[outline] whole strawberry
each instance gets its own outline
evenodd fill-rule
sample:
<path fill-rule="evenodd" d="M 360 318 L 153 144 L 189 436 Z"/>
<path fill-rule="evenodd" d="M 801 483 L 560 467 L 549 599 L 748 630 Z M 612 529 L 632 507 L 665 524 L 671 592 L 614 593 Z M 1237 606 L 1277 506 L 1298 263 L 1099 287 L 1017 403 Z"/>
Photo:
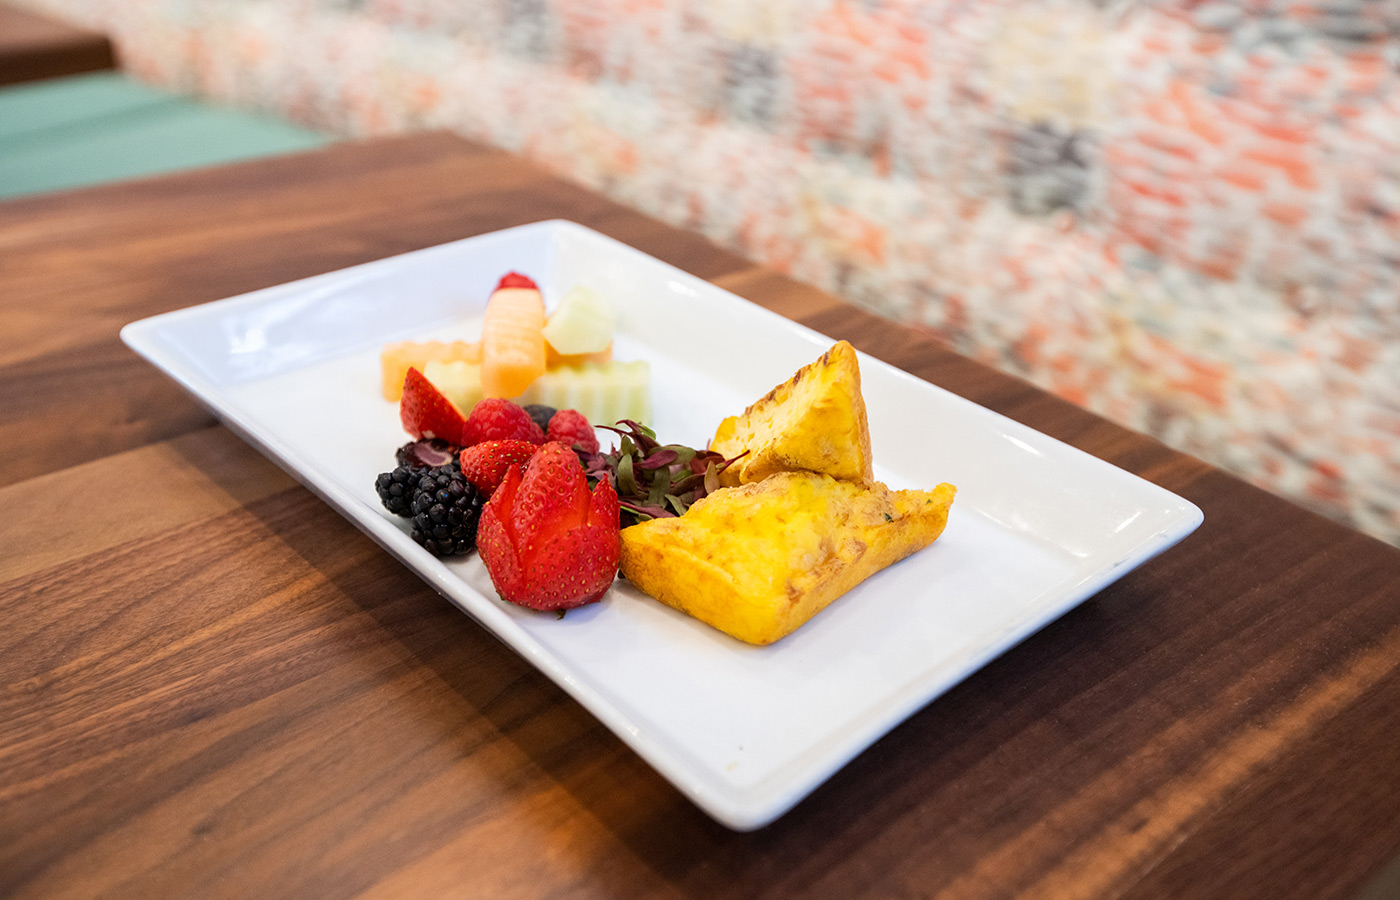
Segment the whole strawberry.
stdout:
<path fill-rule="evenodd" d="M 514 467 L 522 469 L 539 448 L 535 443 L 518 440 L 492 440 L 482 442 L 463 449 L 460 454 L 460 467 L 464 478 L 489 498 L 502 482 L 507 472 Z"/>
<path fill-rule="evenodd" d="M 572 409 L 558 410 L 549 421 L 546 440 L 559 442 L 587 455 L 599 452 L 600 446 L 592 425 L 582 413 Z"/>
<path fill-rule="evenodd" d="M 466 418 L 462 433 L 462 446 L 470 446 L 487 441 L 514 440 L 527 441 L 536 445 L 545 443 L 545 433 L 523 408 L 507 400 L 498 398 L 488 398 L 477 403 Z"/>
<path fill-rule="evenodd" d="M 616 493 L 606 480 L 589 493 L 584 472 L 575 453 L 560 442 L 549 442 L 536 451 L 522 475 L 513 465 L 483 510 L 477 537 L 479 554 L 501 598 L 535 610 L 563 610 L 598 601 L 616 577 L 620 550 L 619 510 Z"/>

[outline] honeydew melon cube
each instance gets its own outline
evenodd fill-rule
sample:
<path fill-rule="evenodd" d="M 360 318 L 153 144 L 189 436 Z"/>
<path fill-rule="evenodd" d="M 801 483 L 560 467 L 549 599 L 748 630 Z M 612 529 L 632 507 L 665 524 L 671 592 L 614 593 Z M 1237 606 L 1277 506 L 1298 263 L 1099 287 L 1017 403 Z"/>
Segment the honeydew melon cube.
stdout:
<path fill-rule="evenodd" d="M 439 361 L 430 361 L 425 364 L 423 375 L 464 413 L 469 413 L 474 406 L 485 397 L 481 382 L 481 365 L 462 361 L 445 362 Z"/>
<path fill-rule="evenodd" d="M 567 292 L 542 329 L 542 333 L 547 343 L 563 356 L 603 352 L 611 344 L 616 326 L 617 310 L 611 299 L 584 286 L 578 284 Z"/>
<path fill-rule="evenodd" d="M 645 361 L 614 362 L 568 367 L 548 371 L 534 382 L 517 401 L 522 404 L 539 403 L 562 409 L 577 409 L 594 424 L 611 424 L 621 419 L 630 419 L 645 423 L 651 418 L 650 365 Z"/>

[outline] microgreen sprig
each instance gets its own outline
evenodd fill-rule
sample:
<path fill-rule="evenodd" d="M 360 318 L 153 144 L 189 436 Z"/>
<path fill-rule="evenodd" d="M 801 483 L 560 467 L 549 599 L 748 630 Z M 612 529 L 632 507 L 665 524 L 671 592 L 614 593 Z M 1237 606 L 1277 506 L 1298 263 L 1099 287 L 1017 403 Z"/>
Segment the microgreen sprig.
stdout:
<path fill-rule="evenodd" d="M 613 451 L 591 454 L 583 461 L 591 486 L 604 478 L 609 480 L 617 492 L 622 513 L 622 527 L 650 519 L 682 516 L 696 501 L 720 487 L 719 474 L 740 457 L 729 459 L 714 451 L 698 450 L 678 444 L 661 444 L 652 429 L 630 419 L 617 421 L 617 426 L 599 426 L 620 436 L 620 445 Z"/>

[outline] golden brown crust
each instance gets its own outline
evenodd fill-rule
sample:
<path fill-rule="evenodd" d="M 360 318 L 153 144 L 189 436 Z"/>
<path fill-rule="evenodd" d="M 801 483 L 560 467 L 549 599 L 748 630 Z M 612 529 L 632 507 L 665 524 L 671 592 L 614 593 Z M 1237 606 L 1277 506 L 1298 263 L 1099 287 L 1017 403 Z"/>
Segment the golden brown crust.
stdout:
<path fill-rule="evenodd" d="M 865 485 L 873 484 L 873 467 L 867 414 L 862 394 L 857 353 L 848 342 L 841 341 L 748 407 L 743 414 L 723 420 L 709 447 L 727 457 L 744 456 L 721 476 L 721 483 L 730 486 L 754 482 L 782 471 L 810 471 Z"/>
<path fill-rule="evenodd" d="M 946 484 L 929 491 L 891 491 L 880 483 L 865 487 L 806 472 L 777 474 L 761 482 L 722 489 L 701 500 L 683 517 L 650 521 L 622 530 L 621 571 L 630 581 L 655 598 L 741 640 L 755 644 L 770 644 L 795 630 L 822 609 L 873 574 L 933 542 L 943 531 L 956 489 Z"/>

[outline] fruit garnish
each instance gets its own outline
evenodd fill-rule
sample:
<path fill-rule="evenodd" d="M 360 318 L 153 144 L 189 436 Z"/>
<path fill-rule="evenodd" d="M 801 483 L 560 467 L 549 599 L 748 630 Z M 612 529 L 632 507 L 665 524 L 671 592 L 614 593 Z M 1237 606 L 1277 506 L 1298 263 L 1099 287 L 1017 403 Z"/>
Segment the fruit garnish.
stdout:
<path fill-rule="evenodd" d="M 410 367 L 405 377 L 403 394 L 400 403 L 400 417 L 404 429 L 416 439 L 437 438 L 460 445 L 466 419 L 458 408 L 429 381 L 418 369 Z"/>
<path fill-rule="evenodd" d="M 468 553 L 476 544 L 479 520 L 486 497 L 465 479 L 455 464 L 423 471 L 419 475 L 411 505 L 413 520 L 412 538 L 434 556 L 445 557 Z"/>
<path fill-rule="evenodd" d="M 545 340 L 541 333 L 545 323 L 545 310 L 543 298 L 533 282 L 512 272 L 502 279 L 502 286 L 497 288 L 488 300 L 482 324 L 481 339 L 481 387 L 486 397 L 517 397 L 546 370 Z M 528 285 L 518 283 L 522 278 Z"/>
<path fill-rule="evenodd" d="M 551 369 L 536 379 L 517 401 L 523 404 L 544 404 L 561 409 L 568 408 L 576 409 L 594 422 L 611 422 L 628 419 L 645 422 L 651 418 L 650 365 L 644 359 L 556 369 Z"/>
<path fill-rule="evenodd" d="M 537 610 L 565 610 L 599 600 L 615 578 L 619 556 L 619 501 L 610 483 L 600 481 L 590 493 L 584 471 L 575 453 L 561 443 L 551 442 L 538 449 L 522 474 L 512 466 L 483 510 L 477 539 L 480 555 L 498 593 L 506 601 Z"/>
<path fill-rule="evenodd" d="M 463 362 L 480 364 L 480 343 L 428 341 L 424 342 L 402 341 L 385 345 L 380 354 L 383 396 L 392 403 L 400 400 L 405 376 L 409 367 L 417 368 L 431 378 L 426 365 L 435 362 Z"/>
<path fill-rule="evenodd" d="M 552 371 L 565 368 L 570 368 L 594 364 L 602 365 L 613 361 L 613 347 L 610 343 L 600 351 L 590 353 L 570 354 L 562 354 L 546 341 L 546 360 L 547 374 Z"/>
<path fill-rule="evenodd" d="M 395 457 L 399 466 L 415 468 L 434 468 L 451 464 L 461 449 L 455 444 L 439 438 L 417 440 L 407 443 L 396 450 Z"/>
<path fill-rule="evenodd" d="M 486 441 L 514 440 L 527 441 L 537 445 L 545 442 L 544 432 L 523 408 L 507 400 L 496 398 L 490 398 L 480 402 L 473 408 L 465 421 L 462 444 L 467 447 Z"/>
<path fill-rule="evenodd" d="M 412 519 L 412 538 L 436 557 L 444 557 L 467 553 L 474 548 L 480 512 L 487 496 L 464 478 L 455 458 L 445 465 L 427 467 L 401 463 L 405 454 L 436 454 L 439 448 L 426 446 L 433 442 L 423 441 L 406 445 L 398 450 L 401 464 L 390 472 L 378 474 L 374 485 L 385 508 L 396 515 Z"/>
<path fill-rule="evenodd" d="M 534 290 L 538 290 L 538 285 L 534 280 L 522 274 L 512 271 L 501 277 L 495 290 L 506 288 L 522 288 Z"/>
<path fill-rule="evenodd" d="M 549 423 L 546 438 L 550 441 L 557 441 L 587 456 L 598 453 L 600 446 L 592 425 L 582 413 L 572 409 L 558 410 Z"/>
<path fill-rule="evenodd" d="M 390 472 L 381 473 L 377 476 L 375 484 L 376 491 L 384 508 L 398 516 L 407 517 L 412 515 L 411 504 L 418 480 L 422 470 L 414 466 L 400 465 Z"/>
<path fill-rule="evenodd" d="M 564 355 L 592 354 L 602 352 L 611 345 L 616 326 L 617 310 L 609 298 L 579 284 L 569 290 L 549 317 L 542 331 L 545 341 L 558 353 Z"/>
<path fill-rule="evenodd" d="M 481 362 L 453 361 L 439 361 L 433 360 L 426 363 L 421 370 L 426 378 L 430 381 L 461 410 L 470 410 L 485 397 L 481 386 Z"/>
<path fill-rule="evenodd" d="M 616 424 L 623 427 L 599 426 L 620 435 L 620 445 L 609 453 L 593 453 L 584 464 L 590 481 L 597 483 L 607 482 L 616 489 L 624 528 L 642 521 L 683 515 L 694 502 L 720 487 L 720 473 L 739 458 L 727 459 L 720 454 L 709 450 L 698 450 L 678 444 L 661 445 L 652 430 L 632 420 L 622 420 Z"/>
<path fill-rule="evenodd" d="M 488 498 L 493 494 L 511 468 L 523 467 L 540 447 L 537 443 L 520 440 L 491 440 L 478 443 L 463 449 L 460 454 L 460 467 L 464 478 L 473 485 Z"/>

